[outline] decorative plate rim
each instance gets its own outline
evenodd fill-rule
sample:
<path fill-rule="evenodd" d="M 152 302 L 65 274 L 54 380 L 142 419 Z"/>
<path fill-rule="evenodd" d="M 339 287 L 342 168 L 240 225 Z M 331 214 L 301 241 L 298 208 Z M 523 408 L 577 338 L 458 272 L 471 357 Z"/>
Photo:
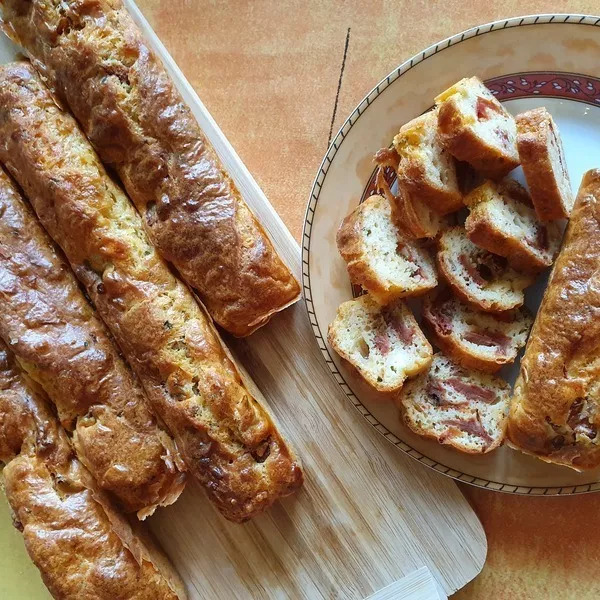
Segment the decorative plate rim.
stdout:
<path fill-rule="evenodd" d="M 600 26 L 600 16 L 560 13 L 547 13 L 514 17 L 495 21 L 467 29 L 430 46 L 402 63 L 375 86 L 359 103 L 344 122 L 333 139 L 322 161 L 312 186 L 304 220 L 302 240 L 302 282 L 304 302 L 310 323 L 319 348 L 332 375 L 346 396 L 367 422 L 387 440 L 413 459 L 430 468 L 454 479 L 479 488 L 520 495 L 555 496 L 580 494 L 600 491 L 600 481 L 582 485 L 557 487 L 539 486 L 519 486 L 502 483 L 470 475 L 447 466 L 426 456 L 401 440 L 376 419 L 354 393 L 337 368 L 326 344 L 315 314 L 312 296 L 309 261 L 310 257 L 311 231 L 315 210 L 325 178 L 341 143 L 365 110 L 384 90 L 408 71 L 428 58 L 463 41 L 502 29 L 515 27 L 548 24 L 566 24 L 585 25 L 595 27 Z"/>

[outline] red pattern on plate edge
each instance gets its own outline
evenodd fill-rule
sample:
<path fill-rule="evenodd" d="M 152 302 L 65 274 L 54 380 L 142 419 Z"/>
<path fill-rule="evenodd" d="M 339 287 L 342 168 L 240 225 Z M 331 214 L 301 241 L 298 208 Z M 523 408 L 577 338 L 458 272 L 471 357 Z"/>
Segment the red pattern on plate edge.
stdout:
<path fill-rule="evenodd" d="M 485 80 L 485 84 L 500 101 L 533 96 L 560 98 L 578 101 L 594 105 L 600 106 L 600 79 L 577 74 L 558 72 L 527 72 L 500 76 Z M 374 169 L 360 199 L 360 204 L 370 196 L 377 193 L 376 184 L 377 169 Z M 355 298 L 365 293 L 359 285 L 351 284 L 353 297 Z M 396 176 L 385 176 L 390 186 L 395 182 Z"/>
<path fill-rule="evenodd" d="M 554 72 L 527 72 L 507 75 L 489 79 L 485 81 L 486 85 L 498 99 L 502 101 L 532 96 L 560 98 L 578 101 L 594 105 L 600 106 L 600 79 L 570 73 Z M 361 197 L 361 203 L 376 191 L 375 181 L 376 173 L 376 168 L 370 177 Z M 396 180 L 394 176 L 392 182 Z"/>

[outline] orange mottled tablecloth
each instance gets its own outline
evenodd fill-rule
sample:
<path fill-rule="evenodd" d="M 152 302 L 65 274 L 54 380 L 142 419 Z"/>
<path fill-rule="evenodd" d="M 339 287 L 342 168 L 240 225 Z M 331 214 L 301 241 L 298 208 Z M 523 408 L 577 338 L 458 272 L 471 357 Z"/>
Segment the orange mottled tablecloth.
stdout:
<path fill-rule="evenodd" d="M 357 103 L 383 77 L 405 59 L 436 41 L 476 24 L 511 16 L 547 12 L 599 13 L 599 3 L 592 1 L 532 1 L 476 2 L 472 0 L 419 1 L 265 0 L 136 0 L 147 18 L 296 238 L 300 238 L 305 207 L 311 185 L 330 138 Z M 487 563 L 480 576 L 454 597 L 464 600 L 513 600 L 588 599 L 600 597 L 600 578 L 597 574 L 600 547 L 594 536 L 600 529 L 600 495 L 548 498 L 517 497 L 461 486 L 474 506 L 487 532 L 489 547 Z M 335 116 L 334 109 L 346 39 L 347 54 Z"/>

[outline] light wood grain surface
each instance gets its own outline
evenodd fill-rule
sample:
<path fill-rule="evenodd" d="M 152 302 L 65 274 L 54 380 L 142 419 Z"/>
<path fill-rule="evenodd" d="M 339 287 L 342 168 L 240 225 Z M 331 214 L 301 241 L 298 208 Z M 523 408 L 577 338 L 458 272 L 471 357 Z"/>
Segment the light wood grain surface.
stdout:
<path fill-rule="evenodd" d="M 532 1 L 478 2 L 472 0 L 416 1 L 350 1 L 236 0 L 207 2 L 203 0 L 137 0 L 140 7 L 294 235 L 299 240 L 305 206 L 310 187 L 330 136 L 363 96 L 381 78 L 409 56 L 440 39 L 471 26 L 499 18 L 543 12 L 599 13 L 600 5 L 591 1 L 553 2 Z M 584 600 L 600 596 L 600 581 L 596 575 L 600 552 L 592 532 L 600 528 L 600 495 L 561 498 L 524 498 L 491 493 L 463 486 L 463 491 L 474 505 L 486 529 L 489 544 L 488 559 L 482 574 L 456 597 L 462 600 L 574 598 Z M 342 60 L 349 29 L 348 49 L 335 118 L 331 125 Z"/>
<path fill-rule="evenodd" d="M 148 522 L 186 582 L 191 599 L 327 599 L 361 600 L 425 565 L 448 594 L 461 587 L 480 571 L 486 555 L 485 537 L 479 521 L 453 482 L 400 454 L 378 434 L 351 407 L 326 368 L 313 337 L 304 306 L 297 303 L 247 340 L 229 340 L 232 351 L 251 374 L 302 459 L 307 480 L 301 491 L 243 526 L 226 522 L 218 516 L 197 484 L 191 482 L 176 505 L 158 511 Z M 162 55 L 159 40 L 139 21 L 143 28 L 228 170 L 296 273 L 300 270 L 300 249 L 263 195 L 168 56 Z M 0 597 L 10 599 L 23 597 L 17 580 L 5 571 L 0 572 Z M 0 62 L 14 60 L 15 49 L 0 40 Z M 14 537 L 1 535 L 2 542 L 14 543 Z M 139 20 L 133 1 L 125 0 Z M 30 564 L 26 576 L 36 577 Z M 29 594 L 33 600 L 47 595 Z M 16 554 L 12 551 L 5 554 L 12 559 Z"/>

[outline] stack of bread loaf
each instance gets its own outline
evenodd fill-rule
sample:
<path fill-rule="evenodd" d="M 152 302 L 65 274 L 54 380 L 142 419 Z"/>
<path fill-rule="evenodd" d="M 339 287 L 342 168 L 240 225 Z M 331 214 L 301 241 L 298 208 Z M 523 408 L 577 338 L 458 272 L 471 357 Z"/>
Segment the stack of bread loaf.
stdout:
<path fill-rule="evenodd" d="M 183 491 L 187 473 L 198 479 L 222 516 L 243 523 L 301 486 L 303 474 L 295 453 L 278 430 L 267 407 L 248 389 L 211 320 L 237 336 L 247 335 L 299 297 L 299 285 L 250 210 L 162 66 L 119 0 L 83 0 L 62 2 L 0 0 L 5 29 L 32 59 L 0 66 L 0 456 L 7 496 L 30 553 L 51 593 L 58 598 L 181 598 L 186 594 L 166 561 L 123 514 L 136 514 L 142 520 L 160 506 L 172 504 Z M 121 183 L 106 173 L 105 164 L 114 170 Z M 189 288 L 197 290 L 201 305 Z"/>
<path fill-rule="evenodd" d="M 347 266 L 351 282 L 362 287 L 365 294 L 341 305 L 327 335 L 330 344 L 374 389 L 395 399 L 405 423 L 415 432 L 467 453 L 486 453 L 504 443 L 511 401 L 511 387 L 495 373 L 513 362 L 526 343 L 534 319 L 524 304 L 525 291 L 542 271 L 552 265 L 559 250 L 564 222 L 558 221 L 569 217 L 574 201 L 558 130 L 547 109 L 538 108 L 513 117 L 477 77 L 460 80 L 436 98 L 434 108 L 401 127 L 390 148 L 380 149 L 374 157 L 379 169 L 375 182 L 382 195 L 371 195 L 343 220 L 337 235 L 338 249 Z M 404 300 L 418 296 L 425 297 L 417 306 L 426 327 L 427 338 Z M 521 164 L 529 190 L 506 176 Z M 533 412 L 523 405 L 519 413 L 521 427 Z M 561 436 L 560 421 L 552 421 Z M 527 442 L 520 439 L 520 446 L 527 450 Z"/>

